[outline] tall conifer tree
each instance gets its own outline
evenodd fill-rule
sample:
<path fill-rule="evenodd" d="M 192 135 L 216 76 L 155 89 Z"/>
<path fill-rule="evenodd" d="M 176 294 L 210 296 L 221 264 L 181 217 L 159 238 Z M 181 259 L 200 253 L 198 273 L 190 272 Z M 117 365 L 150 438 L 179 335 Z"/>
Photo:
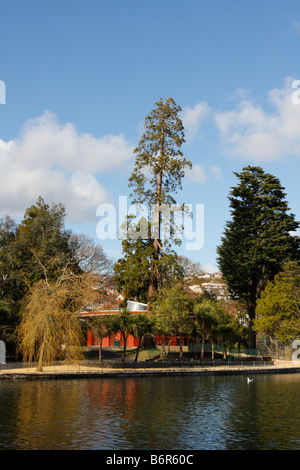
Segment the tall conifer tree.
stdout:
<path fill-rule="evenodd" d="M 156 206 L 154 227 L 156 232 L 152 234 L 153 242 L 153 254 L 151 266 L 151 272 L 148 295 L 148 299 L 152 298 L 158 288 L 158 277 L 156 271 L 156 264 L 160 257 L 162 248 L 161 241 L 161 213 L 159 209 L 164 203 L 169 205 L 177 203 L 172 195 L 182 188 L 181 183 L 185 173 L 185 168 L 191 167 L 191 162 L 184 158 L 181 149 L 182 145 L 185 141 L 183 125 L 179 115 L 181 109 L 172 98 L 160 99 L 145 120 L 144 132 L 135 151 L 136 158 L 134 168 L 129 179 L 129 186 L 133 187 L 133 203 L 140 203 Z"/>
<path fill-rule="evenodd" d="M 266 173 L 259 167 L 248 166 L 240 173 L 235 173 L 240 183 L 231 190 L 229 197 L 232 220 L 227 222 L 221 244 L 218 248 L 218 263 L 232 295 L 236 298 L 244 300 L 247 305 L 249 320 L 249 348 L 256 348 L 256 337 L 252 327 L 255 316 L 257 300 L 268 281 L 273 279 L 276 274 L 280 271 L 284 263 L 290 260 L 299 260 L 300 253 L 299 238 L 292 233 L 296 231 L 299 225 L 293 214 L 289 213 L 289 208 L 285 198 L 286 194 L 278 179 L 270 174 Z"/>

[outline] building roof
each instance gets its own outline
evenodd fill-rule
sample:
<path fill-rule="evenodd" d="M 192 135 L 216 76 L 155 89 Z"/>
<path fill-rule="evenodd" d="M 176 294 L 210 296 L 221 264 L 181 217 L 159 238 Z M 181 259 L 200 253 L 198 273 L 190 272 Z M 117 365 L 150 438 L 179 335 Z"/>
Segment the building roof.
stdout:
<path fill-rule="evenodd" d="M 123 300 L 119 300 L 114 303 L 108 302 L 101 305 L 97 307 L 97 305 L 92 305 L 91 308 L 87 308 L 81 312 L 81 316 L 85 317 L 89 316 L 110 315 L 114 315 L 122 312 L 120 306 Z M 127 301 L 127 308 L 130 312 L 135 313 L 144 313 L 147 309 L 147 304 L 142 303 L 133 301 Z"/>

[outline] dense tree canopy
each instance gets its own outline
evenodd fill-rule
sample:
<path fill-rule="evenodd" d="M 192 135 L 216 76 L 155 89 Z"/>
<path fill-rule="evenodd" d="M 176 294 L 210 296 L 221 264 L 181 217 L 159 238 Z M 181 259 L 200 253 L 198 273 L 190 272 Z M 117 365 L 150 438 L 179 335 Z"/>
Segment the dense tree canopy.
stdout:
<path fill-rule="evenodd" d="M 69 242 L 70 240 L 71 232 L 65 229 L 65 219 L 66 215 L 64 206 L 61 204 L 53 204 L 50 206 L 44 202 L 43 198 L 39 197 L 36 203 L 26 210 L 22 222 L 18 225 L 16 235 L 16 244 L 15 248 L 19 271 L 23 273 L 24 279 L 29 286 L 41 279 L 45 278 L 45 268 L 47 272 L 48 279 L 55 279 L 60 275 L 62 268 L 71 260 L 73 263 L 73 256 Z"/>
<path fill-rule="evenodd" d="M 118 290 L 124 294 L 126 300 L 132 300 L 147 303 L 148 292 L 150 279 L 150 273 L 151 259 L 153 251 L 152 241 L 150 239 L 146 240 L 140 239 L 130 239 L 122 241 L 123 257 L 118 260 L 114 267 L 115 274 L 114 279 Z"/>
<path fill-rule="evenodd" d="M 299 238 L 292 233 L 300 226 L 295 220 L 294 215 L 290 213 L 285 197 L 284 189 L 276 177 L 264 172 L 262 168 L 248 166 L 240 173 L 235 173 L 240 183 L 232 189 L 229 197 L 232 219 L 226 225 L 221 244 L 218 248 L 218 263 L 230 291 L 233 296 L 246 302 L 249 319 L 249 347 L 256 348 L 256 338 L 252 328 L 255 315 L 257 300 L 268 281 L 273 279 L 275 275 L 279 272 L 286 261 L 299 259 Z"/>
<path fill-rule="evenodd" d="M 85 236 L 73 234 L 65 228 L 65 210 L 62 204 L 47 205 L 41 196 L 36 203 L 27 209 L 21 222 L 17 224 L 8 216 L 0 220 L 0 295 L 1 339 L 5 341 L 9 355 L 15 354 L 17 341 L 24 357 L 41 359 L 58 357 L 61 352 L 58 345 L 65 338 L 64 342 L 72 337 L 75 344 L 79 344 L 80 329 L 75 314 L 96 293 L 96 288 L 107 279 L 111 279 L 112 267 L 101 247 Z M 47 351 L 45 345 L 50 346 Z M 60 329 L 61 333 L 55 331 Z"/>
<path fill-rule="evenodd" d="M 273 281 L 268 282 L 257 303 L 257 318 L 254 323 L 255 329 L 281 341 L 283 344 L 287 341 L 291 341 L 299 337 L 300 333 L 300 264 L 296 262 L 288 262 L 284 267 L 282 271 L 276 275 Z"/>
<path fill-rule="evenodd" d="M 27 289 L 22 272 L 19 271 L 18 267 L 19 265 L 16 252 L 16 237 L 17 225 L 8 215 L 0 221 L 0 338 L 5 341 L 8 355 L 12 355 L 15 353 L 16 327 L 18 320 L 18 316 L 20 301 L 23 297 Z"/>
<path fill-rule="evenodd" d="M 192 317 L 193 309 L 193 303 L 187 294 L 185 288 L 180 284 L 177 284 L 161 293 L 155 304 L 155 309 L 153 312 L 153 317 L 157 330 L 164 334 L 178 337 L 180 346 L 180 357 L 182 357 L 182 348 L 183 344 L 182 341 L 183 335 L 188 335 L 192 332 L 193 326 L 193 321 Z"/>

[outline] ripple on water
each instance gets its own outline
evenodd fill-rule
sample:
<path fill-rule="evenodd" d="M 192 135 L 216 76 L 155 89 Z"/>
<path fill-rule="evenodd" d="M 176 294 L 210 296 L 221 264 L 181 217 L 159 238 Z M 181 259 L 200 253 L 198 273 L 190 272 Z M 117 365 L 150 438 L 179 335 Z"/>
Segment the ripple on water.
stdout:
<path fill-rule="evenodd" d="M 300 417 L 300 374 L 255 375 L 253 382 L 248 385 L 245 376 L 209 377 L 161 377 L 64 380 L 50 381 L 0 381 L 0 449 L 163 449 L 167 450 L 176 449 L 300 449 L 300 430 L 298 425 Z"/>

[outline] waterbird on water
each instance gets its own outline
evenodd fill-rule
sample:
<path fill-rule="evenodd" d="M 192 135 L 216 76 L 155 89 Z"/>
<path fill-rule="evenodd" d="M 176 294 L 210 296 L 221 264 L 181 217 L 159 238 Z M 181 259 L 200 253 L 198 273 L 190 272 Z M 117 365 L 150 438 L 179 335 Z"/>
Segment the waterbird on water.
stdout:
<path fill-rule="evenodd" d="M 250 379 L 248 376 L 247 379 L 247 383 L 249 383 L 253 381 L 253 379 Z"/>

